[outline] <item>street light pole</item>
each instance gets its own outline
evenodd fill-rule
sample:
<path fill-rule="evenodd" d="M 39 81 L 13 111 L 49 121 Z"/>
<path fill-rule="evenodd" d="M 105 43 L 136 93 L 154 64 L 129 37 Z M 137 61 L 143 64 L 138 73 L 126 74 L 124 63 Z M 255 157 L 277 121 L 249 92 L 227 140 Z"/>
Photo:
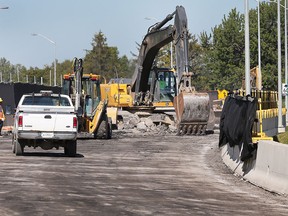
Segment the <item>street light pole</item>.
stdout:
<path fill-rule="evenodd" d="M 288 70 L 287 72 L 288 68 L 287 57 L 288 57 L 287 48 L 287 0 L 285 0 L 285 81 L 285 85 L 287 85 L 288 79 L 288 74 L 287 76 Z M 288 115 L 287 113 L 288 103 L 288 99 L 286 91 L 285 94 L 285 100 L 286 116 L 286 121 L 287 123 L 287 119 Z"/>
<path fill-rule="evenodd" d="M 281 72 L 281 36 L 280 13 L 280 0 L 277 0 L 277 18 L 278 40 L 278 132 L 280 132 L 278 133 L 285 132 L 285 128 L 283 127 L 282 116 L 282 89 Z"/>
<path fill-rule="evenodd" d="M 280 132 L 284 132 L 285 130 L 282 119 L 282 89 L 281 68 L 281 42 L 280 21 L 280 7 L 283 7 L 285 11 L 284 20 L 285 18 L 285 34 L 285 79 L 284 84 L 286 84 L 287 86 L 288 80 L 288 58 L 287 60 L 288 56 L 287 48 L 288 44 L 287 39 L 287 0 L 285 0 L 285 5 L 280 4 L 279 0 L 276 2 L 276 0 L 274 1 L 267 1 L 271 3 L 277 3 L 278 25 L 278 98 L 279 102 L 278 109 L 278 117 L 279 115 L 278 122 L 278 131 Z M 258 3 L 258 53 L 259 69 L 261 73 L 261 58 L 260 33 L 260 11 L 259 7 L 260 3 L 260 0 L 256 0 Z M 288 106 L 288 98 L 285 92 L 285 107 L 287 110 Z M 287 123 L 288 116 L 288 112 L 286 112 L 286 121 Z"/>
<path fill-rule="evenodd" d="M 54 43 L 54 86 L 58 85 L 57 84 L 56 80 L 57 76 L 56 71 L 56 43 Z"/>
<path fill-rule="evenodd" d="M 0 77 L 0 81 L 2 84 L 3 80 L 3 75 L 1 71 Z M 5 9 L 3 10 L 8 9 L 9 9 L 9 7 L 5 6 L 7 7 L 0 7 L 0 9 Z"/>
<path fill-rule="evenodd" d="M 257 0 L 258 4 L 258 67 L 260 74 L 261 72 L 261 38 L 260 34 L 261 36 L 260 29 L 261 31 L 260 22 L 260 0 Z"/>
<path fill-rule="evenodd" d="M 245 7 L 245 87 L 246 95 L 250 95 L 251 94 L 250 77 L 250 49 L 249 32 L 249 0 L 245 0 L 244 9 Z"/>
<path fill-rule="evenodd" d="M 56 80 L 56 42 L 55 42 L 49 38 L 41 34 L 39 34 L 33 33 L 32 36 L 39 36 L 47 40 L 54 45 L 54 86 L 55 86 L 57 85 Z M 51 84 L 51 81 L 50 82 Z"/>

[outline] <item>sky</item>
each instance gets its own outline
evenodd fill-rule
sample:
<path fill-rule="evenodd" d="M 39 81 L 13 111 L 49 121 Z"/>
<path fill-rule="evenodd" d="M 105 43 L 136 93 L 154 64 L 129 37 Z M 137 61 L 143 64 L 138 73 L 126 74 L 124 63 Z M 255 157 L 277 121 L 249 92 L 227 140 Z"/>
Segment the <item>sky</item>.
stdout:
<path fill-rule="evenodd" d="M 46 65 L 51 65 L 56 55 L 57 62 L 62 62 L 67 59 L 71 60 L 75 57 L 84 58 L 86 50 L 91 50 L 93 36 L 101 30 L 106 37 L 108 45 L 118 47 L 119 56 L 125 55 L 129 58 L 132 58 L 131 52 L 138 55 L 136 42 L 140 44 L 149 27 L 156 22 L 162 20 L 169 14 L 175 11 L 176 5 L 182 5 L 185 9 L 188 21 L 188 28 L 190 33 L 198 35 L 203 31 L 210 32 L 215 25 L 221 24 L 223 17 L 229 13 L 235 7 L 240 13 L 244 13 L 244 4 L 245 0 L 24 0 L 0 0 L 0 7 L 4 7 L 9 6 L 8 10 L 0 9 L 0 58 L 5 58 L 12 64 L 21 64 L 28 68 L 33 67 L 43 68 Z M 249 8 L 255 8 L 257 4 L 256 0 L 249 0 Z M 39 34 L 44 36 L 55 42 L 55 44 L 40 36 Z M 33 33 L 39 36 L 32 36 Z"/>

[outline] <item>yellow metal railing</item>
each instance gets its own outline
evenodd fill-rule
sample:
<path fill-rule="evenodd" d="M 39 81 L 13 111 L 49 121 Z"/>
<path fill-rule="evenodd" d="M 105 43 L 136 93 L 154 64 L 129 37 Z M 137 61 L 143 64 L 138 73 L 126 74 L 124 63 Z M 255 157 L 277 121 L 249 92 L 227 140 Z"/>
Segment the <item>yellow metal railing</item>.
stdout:
<path fill-rule="evenodd" d="M 261 117 L 264 118 L 270 118 L 277 117 L 278 115 L 278 108 L 273 108 L 275 109 L 258 110 L 256 112 L 256 118 L 259 119 L 260 117 L 260 113 L 261 115 Z M 285 115 L 286 115 L 286 108 L 282 108 L 282 114 Z"/>
<path fill-rule="evenodd" d="M 272 137 L 268 137 L 263 131 L 263 119 L 272 118 L 278 117 L 278 92 L 276 91 L 256 90 L 252 90 L 251 92 L 251 96 L 258 99 L 256 115 L 256 120 L 254 123 L 252 131 L 252 139 L 253 143 L 257 143 L 260 140 L 273 140 L 273 138 Z M 233 93 L 239 94 L 240 96 L 244 96 L 246 95 L 245 90 L 238 90 Z M 286 115 L 286 108 L 282 108 L 282 115 Z"/>
<path fill-rule="evenodd" d="M 266 136 L 266 135 L 263 131 L 263 119 L 265 115 L 268 116 L 267 114 L 271 114 L 271 118 L 274 117 L 278 116 L 278 109 L 272 109 L 266 110 L 262 110 L 262 102 L 261 98 L 258 98 L 258 109 L 256 112 L 256 116 L 257 122 L 254 122 L 254 125 L 252 131 L 252 141 L 253 143 L 257 143 L 260 140 L 273 140 L 273 138 L 271 137 Z M 258 128 L 258 121 L 259 123 L 259 131 Z M 276 110 L 277 110 L 277 112 L 275 112 Z M 286 108 L 285 111 L 286 113 Z"/>
<path fill-rule="evenodd" d="M 251 96 L 255 98 L 261 99 L 261 102 L 262 110 L 273 109 L 278 107 L 278 92 L 276 91 L 257 90 L 252 90 L 251 92 Z M 246 95 L 245 90 L 238 90 L 239 95 L 244 96 Z M 259 109 L 259 102 L 258 104 L 258 111 Z"/>

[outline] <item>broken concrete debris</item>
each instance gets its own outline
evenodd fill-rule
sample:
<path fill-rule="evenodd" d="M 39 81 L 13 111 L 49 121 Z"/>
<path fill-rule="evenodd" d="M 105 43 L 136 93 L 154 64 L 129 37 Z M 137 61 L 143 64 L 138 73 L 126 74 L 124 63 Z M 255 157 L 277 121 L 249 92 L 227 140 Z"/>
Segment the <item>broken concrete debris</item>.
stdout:
<path fill-rule="evenodd" d="M 176 133 L 177 131 L 174 120 L 174 116 L 161 113 L 162 114 L 154 113 L 145 113 L 141 112 L 132 114 L 132 113 L 122 111 L 121 115 L 123 120 L 118 123 L 118 130 L 120 130 L 137 134 L 141 133 L 148 134 L 146 133 L 153 134 L 167 134 Z"/>

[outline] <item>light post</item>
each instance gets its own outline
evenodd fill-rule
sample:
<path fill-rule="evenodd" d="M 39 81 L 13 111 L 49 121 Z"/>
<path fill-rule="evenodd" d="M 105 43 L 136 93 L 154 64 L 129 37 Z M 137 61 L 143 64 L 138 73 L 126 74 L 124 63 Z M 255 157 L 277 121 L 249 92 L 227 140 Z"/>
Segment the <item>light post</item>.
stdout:
<path fill-rule="evenodd" d="M 1 71 L 0 78 L 0 82 L 3 82 L 2 72 Z M 9 9 L 9 7 L 0 7 L 0 9 Z"/>
<path fill-rule="evenodd" d="M 245 87 L 246 95 L 248 95 L 251 93 L 250 78 L 250 49 L 249 32 L 249 0 L 245 0 L 244 6 L 245 10 Z"/>
<path fill-rule="evenodd" d="M 258 15 L 257 13 L 258 19 L 258 67 L 261 74 L 261 40 L 260 36 L 261 38 L 260 33 L 261 35 L 260 30 L 260 0 L 256 0 L 258 3 Z"/>
<path fill-rule="evenodd" d="M 55 42 L 49 38 L 41 34 L 33 33 L 32 36 L 39 36 L 47 40 L 54 45 L 54 86 L 58 85 L 56 83 L 56 42 Z M 50 78 L 50 82 L 51 84 L 51 80 Z"/>
<path fill-rule="evenodd" d="M 287 72 L 288 68 L 287 57 L 288 57 L 287 48 L 287 44 L 288 46 L 287 41 L 287 0 L 285 0 L 285 6 L 284 4 L 285 14 L 284 18 L 285 20 L 285 26 L 284 24 L 285 28 L 285 81 L 285 85 L 287 85 L 288 79 L 288 74 L 287 76 L 288 70 Z M 287 114 L 288 103 L 288 99 L 286 91 L 285 93 L 285 100 L 286 116 L 286 121 L 287 123 L 288 112 Z"/>
<path fill-rule="evenodd" d="M 280 7 L 283 7 L 285 10 L 285 62 L 285 83 L 286 85 L 288 81 L 287 72 L 288 74 L 287 63 L 287 12 L 287 0 L 285 0 L 285 5 L 280 4 L 280 0 L 274 1 L 266 1 L 272 3 L 277 3 L 277 26 L 278 46 L 278 132 L 285 132 L 285 129 L 283 125 L 282 116 L 282 85 L 281 64 L 281 27 L 280 18 L 281 16 Z M 258 59 L 259 69 L 261 73 L 261 55 L 260 34 L 260 0 L 256 0 L 258 3 Z M 286 93 L 285 96 L 285 106 L 287 110 L 288 104 L 288 99 Z M 287 112 L 286 114 L 286 120 L 287 118 Z"/>
<path fill-rule="evenodd" d="M 280 133 L 285 132 L 285 128 L 283 127 L 282 116 L 282 90 L 281 71 L 281 36 L 280 13 L 280 0 L 277 0 L 277 20 L 278 24 L 277 22 L 278 35 L 277 33 L 278 39 L 278 132 Z"/>
<path fill-rule="evenodd" d="M 19 71 L 19 66 L 16 67 L 17 77 L 17 81 L 20 82 Z"/>
<path fill-rule="evenodd" d="M 285 44 L 285 82 L 283 83 L 287 84 L 287 37 L 287 0 L 285 0 L 285 5 L 280 4 L 280 0 L 277 1 L 278 21 L 278 96 L 279 100 L 278 111 L 278 132 L 285 132 L 285 129 L 283 125 L 282 116 L 282 88 L 281 69 L 281 42 L 280 23 L 280 7 L 283 7 L 284 9 L 284 16 L 285 22 L 284 26 Z M 288 99 L 286 93 L 285 94 L 285 106 L 286 110 L 288 106 Z M 287 119 L 287 111 L 286 113 L 286 121 Z M 270 2 L 274 2 L 276 1 L 272 1 Z"/>

